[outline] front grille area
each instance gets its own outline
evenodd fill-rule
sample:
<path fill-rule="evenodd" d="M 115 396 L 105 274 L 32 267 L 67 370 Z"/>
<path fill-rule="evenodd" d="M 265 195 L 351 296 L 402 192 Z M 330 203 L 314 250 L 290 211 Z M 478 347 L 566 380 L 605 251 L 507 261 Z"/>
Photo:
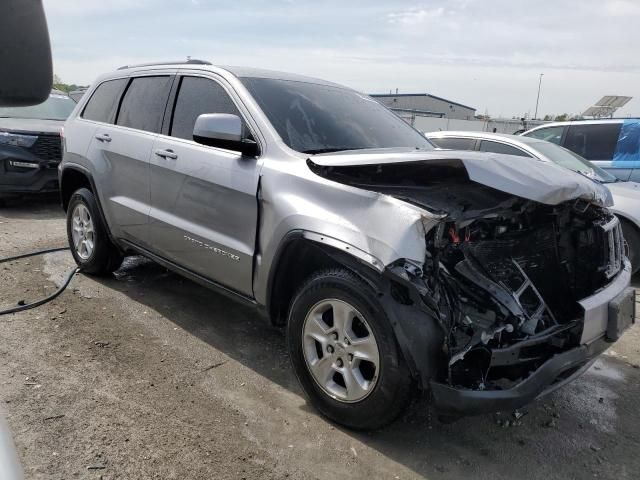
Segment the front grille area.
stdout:
<path fill-rule="evenodd" d="M 31 153 L 40 159 L 57 162 L 61 162 L 62 152 L 62 148 L 61 137 L 58 135 L 39 135 L 34 145 L 27 149 Z"/>
<path fill-rule="evenodd" d="M 531 316 L 540 316 L 544 303 L 548 309 L 549 318 L 570 320 L 579 315 L 576 302 L 591 295 L 609 283 L 622 270 L 624 259 L 624 242 L 619 220 L 613 215 L 605 214 L 596 219 L 583 221 L 575 218 L 569 221 L 541 222 L 521 230 L 505 232 L 497 238 L 487 238 L 476 241 L 472 232 L 470 240 L 462 245 L 465 255 L 475 259 L 492 280 L 513 292 L 523 291 L 526 295 L 519 296 L 518 301 Z M 531 283 L 535 289 L 522 289 L 527 282 Z"/>
<path fill-rule="evenodd" d="M 464 246 L 465 256 L 469 255 L 477 261 L 492 280 L 514 293 L 525 311 L 533 318 L 545 318 L 536 328 L 543 329 L 554 323 L 553 316 L 570 319 L 577 315 L 575 304 L 566 300 L 586 295 L 581 293 L 587 291 L 590 295 L 593 287 L 589 285 L 581 285 L 576 288 L 573 268 L 568 268 L 568 260 L 564 258 L 563 251 L 558 247 L 557 230 L 553 223 L 544 223 L 525 231 L 507 233 L 500 239 L 471 242 Z M 590 273 L 594 272 L 594 265 L 590 264 Z"/>
<path fill-rule="evenodd" d="M 624 256 L 624 244 L 621 225 L 617 217 L 613 216 L 611 220 L 604 224 L 600 225 L 602 238 L 604 262 L 604 272 L 607 278 L 613 277 L 621 270 Z"/>

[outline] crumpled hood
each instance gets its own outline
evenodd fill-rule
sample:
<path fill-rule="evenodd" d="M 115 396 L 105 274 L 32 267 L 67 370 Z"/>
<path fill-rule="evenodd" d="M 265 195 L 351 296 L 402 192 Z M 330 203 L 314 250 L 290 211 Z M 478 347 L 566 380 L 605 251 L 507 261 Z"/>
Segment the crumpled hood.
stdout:
<path fill-rule="evenodd" d="M 512 195 L 550 205 L 555 205 L 575 199 L 582 199 L 603 207 L 613 206 L 612 193 L 603 185 L 580 174 L 571 171 L 552 163 L 542 162 L 536 159 L 481 152 L 457 151 L 408 151 L 404 149 L 385 149 L 365 152 L 351 151 L 315 155 L 308 159 L 313 164 L 325 167 L 361 166 L 382 164 L 422 162 L 441 160 L 457 160 L 463 163 L 469 177 L 473 181 Z"/>
<path fill-rule="evenodd" d="M 59 133 L 61 128 L 64 124 L 64 120 L 46 120 L 38 119 L 16 118 L 0 118 L 0 131 L 9 131 L 21 133 Z"/>

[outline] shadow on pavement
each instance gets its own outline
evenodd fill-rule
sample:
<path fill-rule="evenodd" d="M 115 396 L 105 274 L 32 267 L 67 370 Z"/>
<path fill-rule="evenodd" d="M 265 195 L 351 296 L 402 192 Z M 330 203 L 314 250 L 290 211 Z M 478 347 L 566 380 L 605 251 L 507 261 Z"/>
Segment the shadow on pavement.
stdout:
<path fill-rule="evenodd" d="M 516 421 L 511 412 L 467 418 L 445 426 L 432 417 L 426 404 L 418 404 L 402 419 L 382 431 L 366 434 L 343 430 L 393 460 L 428 478 L 458 478 L 469 475 L 475 478 L 523 478 L 523 472 L 531 472 L 531 478 L 575 478 L 576 472 L 608 478 L 627 478 L 627 462 L 637 463 L 634 451 L 640 441 L 637 434 L 638 415 L 634 400 L 640 393 L 640 371 L 621 360 L 608 358 L 599 362 L 584 376 L 558 392 L 523 409 L 525 416 Z M 301 392 L 288 361 L 284 336 L 281 331 L 272 327 L 253 310 L 168 271 L 155 263 L 138 257 L 130 257 L 116 274 L 116 278 L 104 280 L 104 284 L 157 311 L 176 325 L 266 378 L 297 394 Z M 612 368 L 624 372 L 622 383 L 619 375 L 608 376 L 600 373 Z M 621 456 L 617 461 L 613 449 L 618 449 Z M 608 454 L 599 453 L 605 447 Z"/>
<path fill-rule="evenodd" d="M 4 199 L 0 199 L 0 216 L 10 219 L 33 220 L 49 220 L 57 218 L 65 218 L 65 213 L 60 204 L 60 200 L 58 194 L 48 194 L 44 195 L 35 195 Z"/>

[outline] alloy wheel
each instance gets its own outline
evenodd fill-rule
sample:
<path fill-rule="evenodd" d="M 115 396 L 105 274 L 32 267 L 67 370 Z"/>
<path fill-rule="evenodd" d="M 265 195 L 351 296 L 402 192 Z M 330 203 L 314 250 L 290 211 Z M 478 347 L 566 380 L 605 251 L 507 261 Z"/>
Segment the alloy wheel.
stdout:
<path fill-rule="evenodd" d="M 363 400 L 373 391 L 379 375 L 380 357 L 378 346 L 372 330 L 361 313 L 355 307 L 344 301 L 336 299 L 328 299 L 320 302 L 312 307 L 305 318 L 302 335 L 304 357 L 308 368 L 314 380 L 323 391 L 336 400 L 347 403 L 353 403 Z"/>
<path fill-rule="evenodd" d="M 80 203 L 74 207 L 72 215 L 72 236 L 73 246 L 77 254 L 82 260 L 86 260 L 90 258 L 94 250 L 95 244 L 95 236 L 94 225 L 88 208 L 84 204 Z"/>

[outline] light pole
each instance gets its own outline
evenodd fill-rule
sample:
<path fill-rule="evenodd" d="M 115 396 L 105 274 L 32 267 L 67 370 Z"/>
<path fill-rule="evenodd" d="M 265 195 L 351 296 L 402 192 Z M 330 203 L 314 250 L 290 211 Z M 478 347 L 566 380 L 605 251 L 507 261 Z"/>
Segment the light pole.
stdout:
<path fill-rule="evenodd" d="M 541 88 L 542 77 L 545 74 L 541 73 L 539 79 L 539 84 L 537 96 L 536 107 L 534 116 L 534 120 L 536 120 L 538 115 L 538 108 L 540 96 Z"/>

